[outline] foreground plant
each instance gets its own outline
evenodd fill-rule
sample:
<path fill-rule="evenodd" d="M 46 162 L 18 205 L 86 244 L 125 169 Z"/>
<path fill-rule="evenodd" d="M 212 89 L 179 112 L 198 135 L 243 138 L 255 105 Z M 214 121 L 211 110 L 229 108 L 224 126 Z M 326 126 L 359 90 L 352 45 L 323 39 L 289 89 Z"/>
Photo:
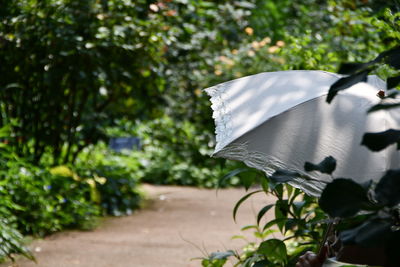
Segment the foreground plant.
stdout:
<path fill-rule="evenodd" d="M 300 189 L 294 188 L 287 184 L 280 184 L 273 181 L 266 177 L 260 172 L 248 169 L 242 169 L 231 172 L 231 174 L 240 176 L 249 179 L 248 187 L 256 181 L 254 173 L 261 182 L 261 189 L 248 193 L 238 201 L 233 210 L 233 216 L 235 220 L 239 208 L 242 203 L 255 194 L 261 193 L 267 196 L 274 196 L 276 199 L 275 203 L 266 205 L 258 211 L 255 225 L 248 225 L 243 227 L 241 231 L 251 231 L 256 239 L 255 241 L 249 241 L 244 235 L 234 236 L 233 238 L 243 239 L 246 243 L 241 252 L 231 250 L 213 253 L 202 259 L 202 266 L 207 267 L 214 267 L 223 266 L 230 260 L 236 266 L 246 267 L 249 266 L 295 266 L 298 257 L 306 251 L 311 250 L 315 251 L 319 246 L 319 240 L 322 239 L 324 226 L 327 221 L 327 216 L 318 206 L 317 199 L 304 194 Z M 263 219 L 268 212 L 274 212 L 274 219 L 270 221 L 266 221 Z M 274 235 L 282 236 L 282 239 L 273 238 Z"/>

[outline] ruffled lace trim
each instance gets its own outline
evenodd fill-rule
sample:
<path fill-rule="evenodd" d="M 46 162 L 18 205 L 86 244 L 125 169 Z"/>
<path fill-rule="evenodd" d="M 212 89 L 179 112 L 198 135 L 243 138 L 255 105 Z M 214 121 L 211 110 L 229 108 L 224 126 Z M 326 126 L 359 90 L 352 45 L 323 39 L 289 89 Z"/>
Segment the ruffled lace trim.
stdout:
<path fill-rule="evenodd" d="M 227 145 L 230 141 L 232 133 L 231 120 L 232 122 L 232 116 L 230 111 L 225 104 L 223 97 L 227 88 L 225 84 L 221 84 L 205 89 L 205 90 L 210 97 L 211 105 L 213 112 L 213 118 L 215 122 L 216 128 L 215 126 L 216 144 L 215 150 L 216 152 Z"/>

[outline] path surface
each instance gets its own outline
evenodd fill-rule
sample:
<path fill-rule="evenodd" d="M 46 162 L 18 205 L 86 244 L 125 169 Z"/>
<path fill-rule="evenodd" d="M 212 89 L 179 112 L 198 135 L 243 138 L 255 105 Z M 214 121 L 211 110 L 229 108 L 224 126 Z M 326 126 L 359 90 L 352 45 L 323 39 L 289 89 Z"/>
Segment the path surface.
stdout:
<path fill-rule="evenodd" d="M 248 200 L 240 207 L 236 225 L 232 220 L 232 210 L 235 204 L 245 193 L 244 189 L 229 189 L 219 190 L 217 195 L 215 190 L 200 189 L 185 187 L 163 186 L 155 186 L 145 185 L 145 189 L 154 200 L 148 207 L 137 212 L 130 216 L 106 219 L 96 230 L 87 232 L 72 231 L 60 233 L 34 242 L 31 246 L 39 263 L 37 264 L 22 259 L 17 262 L 19 267 L 131 267 L 188 267 L 201 266 L 200 261 L 189 259 L 203 256 L 202 252 L 192 244 L 206 248 L 207 252 L 220 251 L 241 247 L 245 244 L 243 240 L 231 239 L 233 235 L 242 234 L 239 228 L 255 222 L 256 211 L 273 200 L 268 200 L 263 193 L 257 194 Z M 0 267 L 5 267 L 10 265 L 4 264 Z"/>

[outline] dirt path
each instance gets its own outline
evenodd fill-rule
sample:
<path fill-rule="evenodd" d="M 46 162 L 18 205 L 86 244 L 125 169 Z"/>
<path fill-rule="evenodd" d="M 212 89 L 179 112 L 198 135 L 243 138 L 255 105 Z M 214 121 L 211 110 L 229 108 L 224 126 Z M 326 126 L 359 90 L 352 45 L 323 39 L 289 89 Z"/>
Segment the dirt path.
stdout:
<path fill-rule="evenodd" d="M 208 252 L 235 248 L 239 248 L 245 244 L 243 240 L 231 240 L 232 235 L 241 234 L 240 228 L 247 224 L 251 224 L 255 222 L 256 211 L 268 202 L 263 194 L 257 194 L 245 203 L 239 210 L 237 224 L 233 223 L 232 212 L 234 205 L 245 193 L 244 189 L 234 189 L 220 190 L 217 196 L 215 190 L 198 189 L 185 187 L 161 186 L 155 186 L 145 185 L 145 189 L 155 200 L 150 206 L 127 217 L 113 218 L 106 219 L 98 229 L 88 232 L 69 231 L 57 234 L 41 240 L 35 241 L 31 246 L 39 263 L 37 264 L 21 259 L 18 263 L 18 267 L 108 267 L 112 266 L 121 267 L 189 267 L 200 266 L 200 260 L 191 261 L 190 259 L 203 256 L 202 252 L 192 244 L 206 248 Z M 4 264 L 0 267 L 9 266 Z"/>

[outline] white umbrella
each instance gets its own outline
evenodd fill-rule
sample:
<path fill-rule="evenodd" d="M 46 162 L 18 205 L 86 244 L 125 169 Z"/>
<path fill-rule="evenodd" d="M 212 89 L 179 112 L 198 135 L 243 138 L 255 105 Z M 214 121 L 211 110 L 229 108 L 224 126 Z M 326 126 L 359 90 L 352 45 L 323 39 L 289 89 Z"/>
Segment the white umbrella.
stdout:
<path fill-rule="evenodd" d="M 399 155 L 393 146 L 380 152 L 372 152 L 360 144 L 364 133 L 384 131 L 390 128 L 399 128 L 400 113 L 389 110 L 376 111 L 367 115 L 367 109 L 381 101 L 376 92 L 385 88 L 385 83 L 375 76 L 368 76 L 368 83 L 359 83 L 338 94 L 331 104 L 326 103 L 326 96 L 331 85 L 342 76 L 322 71 L 282 71 L 252 75 L 217 85 L 206 90 L 211 99 L 216 128 L 216 146 L 213 156 L 242 161 L 247 165 L 265 171 L 268 175 L 281 168 L 299 172 L 309 179 L 297 178 L 289 183 L 311 195 L 318 196 L 326 184 L 332 180 L 332 176 L 315 172 L 305 173 L 304 162 L 318 163 L 328 156 L 333 156 L 337 161 L 337 167 L 334 173 L 334 177 L 351 178 L 358 182 L 363 182 L 372 179 L 379 180 L 388 169 L 400 167 Z"/>

